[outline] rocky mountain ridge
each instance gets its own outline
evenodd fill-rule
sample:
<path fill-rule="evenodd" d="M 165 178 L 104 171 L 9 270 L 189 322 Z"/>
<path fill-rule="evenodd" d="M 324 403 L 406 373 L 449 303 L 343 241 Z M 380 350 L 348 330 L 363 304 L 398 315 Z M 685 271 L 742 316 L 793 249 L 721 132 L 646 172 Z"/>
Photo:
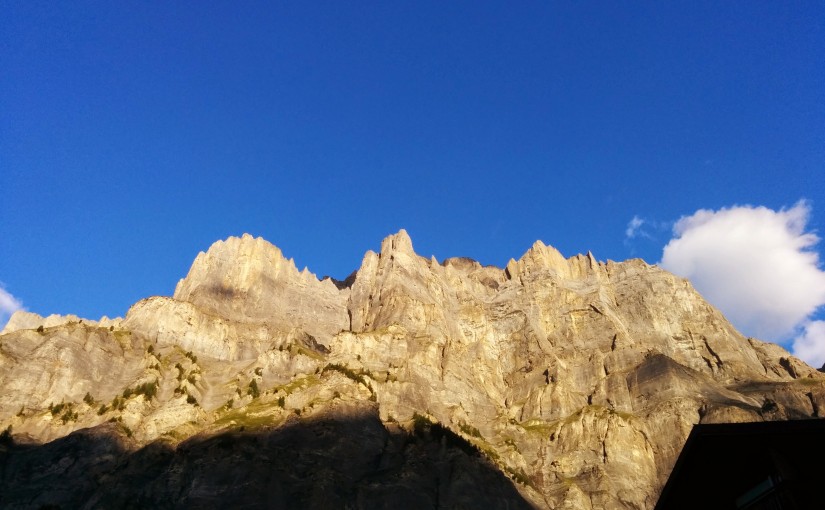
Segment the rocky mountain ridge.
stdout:
<path fill-rule="evenodd" d="M 468 482 L 453 474 L 459 464 L 475 480 L 492 475 L 461 457 L 466 454 L 501 476 L 487 501 L 517 501 L 539 508 L 651 508 L 694 423 L 819 418 L 825 413 L 825 377 L 778 346 L 742 336 L 684 280 L 640 260 L 601 263 L 590 253 L 567 258 L 540 241 L 502 270 L 460 257 L 440 262 L 417 255 L 404 230 L 383 240 L 379 254 L 368 250 L 354 276 L 340 283 L 300 270 L 268 241 L 247 235 L 216 242 L 207 252 L 199 254 L 172 297 L 152 297 L 134 304 L 124 319 L 45 318 L 18 311 L 0 335 L 0 430 L 8 430 L 14 445 L 63 440 L 88 428 L 116 438 L 121 452 L 140 452 L 161 446 L 175 452 L 191 443 L 243 432 L 269 438 L 283 430 L 320 423 L 360 423 L 328 427 L 384 438 L 385 447 L 364 450 L 374 464 L 361 481 L 349 481 L 323 501 L 296 500 L 315 507 L 373 507 L 387 491 L 431 494 L 409 507 L 470 505 L 478 500 L 461 492 Z M 415 478 L 423 467 L 399 459 L 420 458 L 412 443 L 388 438 L 405 436 L 454 446 L 427 460 L 449 468 L 439 480 Z M 167 501 L 164 490 L 178 493 L 180 505 L 198 500 L 180 486 L 136 495 L 134 501 Z M 79 506 L 101 501 L 115 482 L 96 478 Z M 19 491 L 7 506 L 23 508 L 49 501 L 32 499 Z M 7 454 L 6 466 L 35 454 L 13 448 Z M 6 469 L 2 481 L 11 489 L 25 483 Z M 145 468 L 163 471 L 176 463 L 146 463 Z M 319 475 L 313 487 L 330 481 Z M 358 464 L 357 453 L 346 455 Z"/>

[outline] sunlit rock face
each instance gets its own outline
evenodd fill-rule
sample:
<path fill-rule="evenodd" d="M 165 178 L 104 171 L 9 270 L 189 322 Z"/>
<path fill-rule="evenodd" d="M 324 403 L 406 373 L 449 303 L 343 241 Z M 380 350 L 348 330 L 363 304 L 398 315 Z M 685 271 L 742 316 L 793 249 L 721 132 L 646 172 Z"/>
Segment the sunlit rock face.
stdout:
<path fill-rule="evenodd" d="M 590 253 L 567 258 L 540 241 L 502 270 L 460 257 L 440 262 L 416 255 L 410 238 L 404 230 L 383 240 L 379 253 L 368 251 L 355 275 L 343 285 L 298 269 L 267 241 L 246 235 L 218 242 L 198 256 L 172 297 L 152 297 L 136 303 L 123 320 L 93 322 L 15 314 L 0 339 L 0 428 L 10 427 L 16 441 L 49 441 L 81 428 L 106 425 L 125 438 L 124 455 L 143 445 L 161 443 L 174 450 L 192 436 L 207 437 L 239 431 L 269 434 L 351 408 L 378 418 L 389 430 L 414 438 L 423 426 L 448 431 L 460 446 L 512 481 L 517 499 L 542 508 L 652 508 L 692 426 L 697 423 L 817 418 L 825 414 L 825 376 L 774 345 L 744 337 L 685 280 L 640 260 L 601 263 Z M 343 427 L 331 444 L 363 440 L 355 428 Z M 452 478 L 445 482 L 454 497 L 471 484 Z M 389 494 L 390 483 L 374 477 L 377 494 Z"/>
<path fill-rule="evenodd" d="M 245 235 L 240 238 L 230 238 L 226 241 L 218 241 L 206 252 L 197 256 L 186 278 L 179 282 L 173 296 L 175 300 L 188 302 L 207 314 L 242 323 L 264 323 L 282 330 L 300 327 L 325 343 L 335 334 L 349 326 L 346 304 L 347 292 L 339 290 L 330 279 L 320 281 L 306 269 L 299 273 L 292 260 L 287 260 L 279 249 L 263 239 Z"/>

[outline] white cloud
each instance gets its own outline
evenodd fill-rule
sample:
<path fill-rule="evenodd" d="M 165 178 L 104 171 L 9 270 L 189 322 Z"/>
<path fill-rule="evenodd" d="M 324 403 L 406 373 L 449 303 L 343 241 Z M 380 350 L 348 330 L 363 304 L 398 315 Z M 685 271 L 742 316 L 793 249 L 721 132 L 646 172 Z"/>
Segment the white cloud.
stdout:
<path fill-rule="evenodd" d="M 702 295 L 720 309 L 743 333 L 771 341 L 787 341 L 807 323 L 808 319 L 825 301 L 825 272 L 819 268 L 819 254 L 811 249 L 820 239 L 812 233 L 804 231 L 811 211 L 808 202 L 800 201 L 791 208 L 775 211 L 764 207 L 736 206 L 715 211 L 703 209 L 680 219 L 673 228 L 675 236 L 664 248 L 661 266 L 679 275 L 689 278 Z M 806 360 L 813 360 L 811 352 L 805 351 Z"/>
<path fill-rule="evenodd" d="M 645 221 L 635 214 L 634 216 L 628 223 L 625 233 L 627 239 L 632 239 L 639 235 L 649 237 L 641 228 L 645 223 Z"/>
<path fill-rule="evenodd" d="M 792 348 L 795 355 L 804 360 L 812 366 L 817 368 L 825 366 L 825 321 L 813 321 L 805 325 L 804 331 L 801 335 L 794 339 Z"/>
<path fill-rule="evenodd" d="M 14 312 L 23 308 L 22 303 L 1 286 L 0 287 L 0 331 L 4 327 L 10 317 Z"/>
<path fill-rule="evenodd" d="M 643 218 L 638 215 L 634 215 L 628 222 L 625 231 L 625 237 L 624 242 L 628 247 L 633 239 L 643 238 L 654 242 L 660 233 L 669 231 L 674 223 L 666 222 L 648 218 Z"/>

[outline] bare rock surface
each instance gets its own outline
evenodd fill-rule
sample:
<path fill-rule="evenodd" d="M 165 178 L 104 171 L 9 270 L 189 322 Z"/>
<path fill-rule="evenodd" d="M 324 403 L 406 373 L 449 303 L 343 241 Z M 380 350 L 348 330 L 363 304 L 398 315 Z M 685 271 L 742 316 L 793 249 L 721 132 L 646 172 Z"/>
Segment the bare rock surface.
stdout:
<path fill-rule="evenodd" d="M 270 243 L 247 235 L 218 242 L 198 256 L 172 297 L 152 297 L 136 303 L 123 319 L 94 321 L 16 313 L 0 337 L 0 430 L 7 430 L 8 454 L 2 457 L 4 493 L 14 494 L 12 507 L 33 508 L 61 500 L 72 506 L 216 506 L 229 489 L 255 495 L 248 506 L 340 507 L 449 507 L 652 508 L 692 426 L 697 423 L 821 418 L 825 412 L 825 375 L 772 344 L 743 336 L 685 280 L 640 260 L 599 262 L 591 253 L 568 258 L 540 242 L 502 269 L 457 257 L 438 262 L 418 255 L 404 230 L 383 240 L 380 252 L 367 251 L 357 272 L 342 283 L 300 270 Z M 65 446 L 67 458 L 105 457 L 117 474 L 78 480 L 78 499 L 55 486 L 52 499 L 35 497 L 47 479 L 11 474 L 10 467 L 40 462 Z M 299 475 L 265 477 L 242 466 L 271 460 L 313 436 L 323 439 L 288 464 L 302 467 Z M 131 487 L 129 479 L 145 480 L 146 489 Z M 88 434 L 109 437 L 100 444 Z M 478 505 L 481 496 L 496 504 Z M 63 470 L 68 479 L 82 475 Z M 156 473 L 179 473 L 170 479 Z"/>
<path fill-rule="evenodd" d="M 301 327 L 324 343 L 335 334 L 348 326 L 345 291 L 340 291 L 330 279 L 320 281 L 306 269 L 299 272 L 292 260 L 287 260 L 278 248 L 261 238 L 254 238 L 247 234 L 240 238 L 232 237 L 225 241 L 218 241 L 206 252 L 197 256 L 186 278 L 179 282 L 174 293 L 174 299 L 191 303 L 206 313 L 241 323 L 264 323 L 283 330 Z"/>
<path fill-rule="evenodd" d="M 120 318 L 110 319 L 105 316 L 98 321 L 84 319 L 74 315 L 63 315 L 53 314 L 46 317 L 42 317 L 38 314 L 22 310 L 18 310 L 12 315 L 0 334 L 5 334 L 24 329 L 34 329 L 52 327 L 69 323 L 85 323 L 89 325 L 102 327 L 119 326 L 122 319 Z"/>

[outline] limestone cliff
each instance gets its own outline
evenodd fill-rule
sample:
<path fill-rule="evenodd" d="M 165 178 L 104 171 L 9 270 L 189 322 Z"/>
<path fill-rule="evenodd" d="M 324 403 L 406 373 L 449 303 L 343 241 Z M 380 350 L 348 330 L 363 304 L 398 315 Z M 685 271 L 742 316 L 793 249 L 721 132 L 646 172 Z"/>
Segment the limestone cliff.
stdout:
<path fill-rule="evenodd" d="M 172 297 L 151 297 L 132 306 L 124 320 L 85 321 L 77 318 L 43 317 L 17 312 L 0 337 L 0 430 L 9 429 L 16 445 L 56 440 L 88 426 L 121 436 L 119 472 L 149 446 L 162 444 L 166 457 L 138 464 L 156 472 L 185 461 L 192 438 L 231 437 L 239 431 L 267 439 L 298 427 L 334 422 L 328 441 L 368 441 L 380 436 L 384 445 L 366 456 L 378 462 L 363 475 L 375 492 L 336 492 L 328 502 L 300 500 L 310 506 L 374 507 L 403 480 L 419 480 L 398 490 L 436 494 L 408 507 L 480 504 L 469 487 L 490 474 L 468 466 L 459 453 L 426 457 L 395 434 L 422 438 L 422 429 L 439 431 L 435 440 L 447 443 L 506 477 L 518 492 L 493 484 L 484 500 L 502 508 L 518 500 L 540 508 L 651 508 L 693 424 L 705 422 L 819 418 L 825 411 L 825 376 L 775 345 L 744 337 L 686 281 L 640 260 L 601 263 L 590 253 L 567 258 L 539 241 L 502 270 L 459 257 L 440 262 L 417 255 L 404 230 L 384 240 L 379 253 L 367 252 L 357 273 L 344 284 L 300 271 L 270 243 L 247 235 L 218 242 L 198 256 Z M 0 493 L 17 494 L 8 506 L 40 505 L 52 501 L 27 499 L 26 480 L 4 471 Z M 96 480 L 77 506 L 107 500 L 120 475 Z M 420 478 L 423 459 L 450 471 L 461 464 L 471 477 Z M 35 462 L 49 451 L 12 446 L 5 463 Z M 180 488 L 153 486 L 155 493 L 134 492 L 137 501 L 169 501 L 165 492 L 183 494 Z M 316 451 L 318 469 L 337 473 L 340 461 Z M 306 474 L 318 490 L 329 478 Z M 282 481 L 284 488 L 310 481 Z"/>

